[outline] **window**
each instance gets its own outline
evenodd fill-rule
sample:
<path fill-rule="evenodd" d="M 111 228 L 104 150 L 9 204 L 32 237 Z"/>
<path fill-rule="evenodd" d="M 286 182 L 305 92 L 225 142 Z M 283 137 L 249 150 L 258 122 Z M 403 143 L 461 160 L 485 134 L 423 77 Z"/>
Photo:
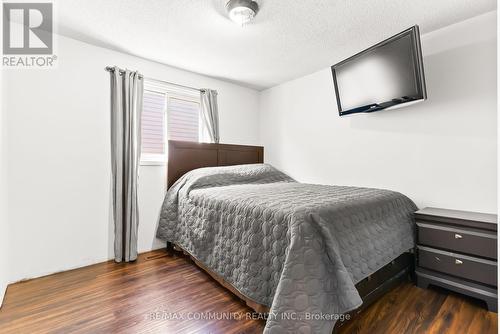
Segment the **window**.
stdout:
<path fill-rule="evenodd" d="M 193 90 L 179 88 L 173 85 L 169 85 L 146 79 L 144 83 L 144 90 L 143 109 L 141 117 L 141 164 L 145 165 L 149 164 L 153 165 L 165 163 L 166 149 L 166 140 L 195 141 L 200 141 L 202 131 L 200 117 L 200 99 L 199 92 Z"/>
<path fill-rule="evenodd" d="M 144 90 L 143 109 L 141 117 L 141 133 L 142 131 L 141 146 L 142 154 L 146 155 L 163 155 L 165 150 L 164 130 L 165 116 L 165 95 L 154 91 Z"/>
<path fill-rule="evenodd" d="M 200 114 L 199 110 L 201 102 L 179 96 L 173 95 L 168 97 L 167 107 L 168 109 L 167 115 L 168 121 L 168 129 L 167 131 L 168 139 L 172 140 L 189 141 L 199 141 L 199 120 Z"/>

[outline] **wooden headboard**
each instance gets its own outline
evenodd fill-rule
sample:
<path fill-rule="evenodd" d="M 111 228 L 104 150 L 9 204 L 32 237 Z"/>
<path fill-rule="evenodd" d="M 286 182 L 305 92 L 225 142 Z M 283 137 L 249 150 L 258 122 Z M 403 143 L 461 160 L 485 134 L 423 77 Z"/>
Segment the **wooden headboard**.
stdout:
<path fill-rule="evenodd" d="M 197 168 L 259 163 L 263 163 L 263 158 L 264 148 L 260 146 L 251 146 L 227 144 L 199 143 L 195 142 L 173 141 L 169 140 L 168 145 L 167 188 L 168 188 L 178 179 L 187 172 Z"/>

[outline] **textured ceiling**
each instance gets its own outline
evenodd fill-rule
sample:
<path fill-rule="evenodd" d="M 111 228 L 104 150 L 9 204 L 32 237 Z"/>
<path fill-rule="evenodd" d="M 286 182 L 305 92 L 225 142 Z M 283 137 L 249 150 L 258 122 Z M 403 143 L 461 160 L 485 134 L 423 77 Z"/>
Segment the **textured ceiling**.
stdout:
<path fill-rule="evenodd" d="M 497 8 L 495 0 L 271 0 L 259 0 L 261 9 L 256 18 L 251 24 L 241 27 L 230 21 L 224 11 L 225 0 L 67 0 L 57 1 L 57 28 L 60 34 L 90 43 L 120 51 L 191 71 L 235 82 L 258 89 L 263 89 L 329 66 L 375 43 L 415 24 L 419 24 L 422 34 Z"/>

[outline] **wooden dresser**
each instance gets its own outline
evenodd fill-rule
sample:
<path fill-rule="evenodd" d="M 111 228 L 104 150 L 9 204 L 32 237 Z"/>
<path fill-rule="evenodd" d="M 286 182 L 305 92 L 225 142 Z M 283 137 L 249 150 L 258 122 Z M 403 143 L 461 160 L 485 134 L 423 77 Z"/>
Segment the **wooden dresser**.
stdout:
<path fill-rule="evenodd" d="M 426 288 L 430 285 L 438 286 L 485 301 L 489 311 L 497 312 L 497 216 L 492 214 L 486 214 L 434 208 L 426 208 L 415 212 L 415 219 L 417 228 L 416 271 L 417 286 Z"/>

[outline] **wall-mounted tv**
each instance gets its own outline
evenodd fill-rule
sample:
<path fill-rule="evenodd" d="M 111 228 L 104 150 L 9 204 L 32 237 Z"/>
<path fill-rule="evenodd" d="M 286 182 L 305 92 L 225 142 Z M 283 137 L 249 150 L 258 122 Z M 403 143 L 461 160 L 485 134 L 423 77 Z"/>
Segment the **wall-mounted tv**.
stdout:
<path fill-rule="evenodd" d="M 420 41 L 419 27 L 414 26 L 367 49 L 331 67 L 339 112 L 340 116 L 356 113 L 364 113 L 378 111 L 384 109 L 392 109 L 427 99 Z"/>

